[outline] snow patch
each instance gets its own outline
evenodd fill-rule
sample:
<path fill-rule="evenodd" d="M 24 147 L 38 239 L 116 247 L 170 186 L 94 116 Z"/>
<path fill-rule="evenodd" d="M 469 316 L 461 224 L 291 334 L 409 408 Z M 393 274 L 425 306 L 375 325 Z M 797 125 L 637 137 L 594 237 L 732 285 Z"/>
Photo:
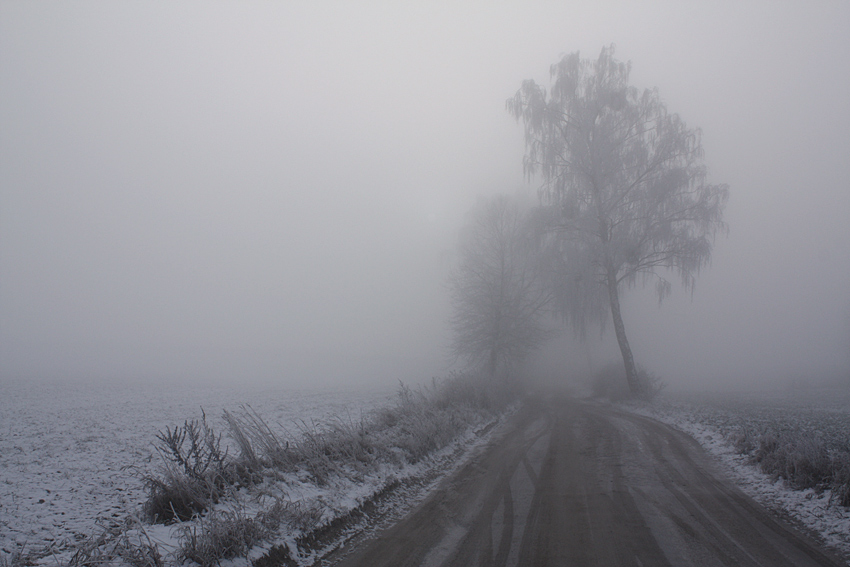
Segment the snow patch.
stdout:
<path fill-rule="evenodd" d="M 718 408 L 690 403 L 661 402 L 653 404 L 623 404 L 629 411 L 658 420 L 690 435 L 710 454 L 718 460 L 729 477 L 747 494 L 761 504 L 782 516 L 789 517 L 821 537 L 825 544 L 841 553 L 845 557 L 850 556 L 850 510 L 830 502 L 831 491 L 825 490 L 819 493 L 812 489 L 800 491 L 788 487 L 783 480 L 771 478 L 752 463 L 749 456 L 740 454 L 728 438 L 730 422 L 746 421 L 746 415 L 736 415 L 742 409 Z"/>

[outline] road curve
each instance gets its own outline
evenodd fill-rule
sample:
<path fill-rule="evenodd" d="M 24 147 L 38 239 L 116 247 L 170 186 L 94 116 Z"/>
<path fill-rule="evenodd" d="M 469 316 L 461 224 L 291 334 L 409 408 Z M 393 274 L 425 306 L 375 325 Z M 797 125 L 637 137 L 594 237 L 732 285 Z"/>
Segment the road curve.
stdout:
<path fill-rule="evenodd" d="M 505 434 L 456 473 L 409 515 L 371 540 L 341 549 L 321 563 L 345 567 L 472 566 L 743 566 L 796 567 L 845 565 L 843 561 L 763 508 L 715 472 L 713 463 L 693 439 L 661 423 L 608 406 L 564 398 L 528 402 Z"/>

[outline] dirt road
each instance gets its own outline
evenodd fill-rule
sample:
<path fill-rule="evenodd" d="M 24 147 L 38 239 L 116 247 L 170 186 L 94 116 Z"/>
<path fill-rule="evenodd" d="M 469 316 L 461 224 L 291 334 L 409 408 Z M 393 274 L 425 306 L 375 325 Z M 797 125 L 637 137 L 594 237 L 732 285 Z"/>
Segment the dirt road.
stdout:
<path fill-rule="evenodd" d="M 408 516 L 373 539 L 340 550 L 329 562 L 343 566 L 627 566 L 744 566 L 797 567 L 845 564 L 761 507 L 716 473 L 711 461 L 691 438 L 655 421 L 606 406 L 563 398 L 528 403 L 506 434 L 457 473 Z"/>

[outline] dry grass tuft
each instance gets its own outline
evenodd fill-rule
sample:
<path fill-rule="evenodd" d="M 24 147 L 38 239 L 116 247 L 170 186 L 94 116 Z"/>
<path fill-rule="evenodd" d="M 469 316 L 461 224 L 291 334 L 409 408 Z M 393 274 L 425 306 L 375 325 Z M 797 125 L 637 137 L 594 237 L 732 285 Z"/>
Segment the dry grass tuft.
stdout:
<path fill-rule="evenodd" d="M 166 524 L 187 521 L 210 508 L 220 498 L 221 492 L 216 486 L 202 479 L 197 479 L 187 476 L 169 464 L 164 464 L 162 477 L 147 476 L 144 480 L 149 491 L 148 498 L 144 503 L 142 507 L 145 518 L 152 523 L 161 523 Z"/>
<path fill-rule="evenodd" d="M 0 550 L 0 567 L 29 567 L 35 564 L 29 559 L 25 553 L 26 546 L 23 545 L 10 552 L 6 552 L 5 550 Z"/>
<path fill-rule="evenodd" d="M 793 487 L 799 489 L 813 488 L 819 490 L 825 488 L 832 476 L 831 461 L 827 450 L 823 443 L 813 435 L 808 433 L 782 433 L 766 432 L 760 436 L 754 457 L 764 472 L 785 479 Z"/>
<path fill-rule="evenodd" d="M 850 451 L 838 451 L 833 456 L 833 475 L 831 483 L 831 498 L 833 502 L 845 507 L 850 507 Z"/>
<path fill-rule="evenodd" d="M 181 545 L 178 554 L 178 559 L 182 561 L 190 560 L 204 567 L 216 565 L 223 559 L 229 559 L 247 554 L 248 550 L 267 534 L 267 530 L 261 521 L 248 517 L 239 509 L 232 510 L 215 510 L 200 518 L 195 522 L 182 524 L 178 528 Z"/>
<path fill-rule="evenodd" d="M 271 467 L 282 470 L 290 470 L 293 464 L 289 451 L 289 443 L 280 439 L 260 416 L 249 406 L 242 406 L 240 414 L 233 414 L 225 410 L 223 417 L 229 429 L 230 437 L 236 442 L 240 449 L 242 463 L 251 470 L 259 470 L 265 467 Z"/>
<path fill-rule="evenodd" d="M 811 488 L 819 492 L 828 489 L 832 492 L 831 501 L 845 507 L 850 506 L 850 451 L 831 451 L 823 440 L 813 433 L 794 430 L 777 431 L 770 429 L 759 432 L 743 427 L 731 434 L 730 439 L 738 452 L 750 456 L 763 472 L 775 478 L 782 478 L 793 488 L 802 490 Z"/>
<path fill-rule="evenodd" d="M 141 523 L 134 518 L 130 518 L 127 523 L 102 526 L 101 532 L 84 540 L 79 544 L 75 553 L 68 563 L 68 567 L 99 567 L 110 564 L 121 563 L 134 567 L 163 567 L 164 561 L 157 546 L 151 541 Z"/>

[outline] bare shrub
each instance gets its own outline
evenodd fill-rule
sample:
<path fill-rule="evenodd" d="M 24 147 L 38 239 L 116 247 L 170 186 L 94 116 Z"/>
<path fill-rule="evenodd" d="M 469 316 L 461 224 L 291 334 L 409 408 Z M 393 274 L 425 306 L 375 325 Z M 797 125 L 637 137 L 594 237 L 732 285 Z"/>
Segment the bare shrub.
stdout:
<path fill-rule="evenodd" d="M 213 485 L 205 481 L 190 477 L 166 463 L 162 476 L 145 476 L 144 481 L 148 489 L 148 497 L 142 506 L 144 514 L 147 520 L 153 523 L 169 523 L 187 521 L 206 510 L 219 499 L 220 491 Z"/>
<path fill-rule="evenodd" d="M 399 421 L 401 417 L 401 413 L 397 407 L 392 406 L 388 406 L 379 409 L 374 413 L 373 424 L 379 429 L 386 429 L 395 426 Z"/>
<path fill-rule="evenodd" d="M 227 485 L 233 485 L 237 480 L 228 464 L 227 452 L 221 450 L 221 436 L 215 434 L 202 410 L 202 420 L 187 420 L 182 427 L 167 428 L 158 433 L 156 448 L 163 461 L 163 472 L 161 476 L 147 476 L 143 479 L 149 491 L 148 498 L 142 507 L 147 519 L 155 523 L 169 523 L 177 521 L 185 521 L 206 510 L 221 497 Z"/>
<path fill-rule="evenodd" d="M 780 441 L 777 435 L 771 431 L 762 432 L 758 437 L 754 453 L 754 460 L 759 463 L 765 462 L 770 463 L 778 461 L 774 455 L 778 450 L 780 445 Z"/>
<path fill-rule="evenodd" d="M 173 430 L 167 427 L 165 431 L 157 434 L 157 449 L 163 457 L 181 467 L 185 475 L 198 480 L 205 480 L 220 473 L 227 457 L 226 451 L 222 452 L 220 447 L 221 435 L 216 436 L 215 432 L 207 423 L 205 414 L 202 409 L 202 420 L 194 419 L 185 421 L 182 428 L 175 426 Z"/>
<path fill-rule="evenodd" d="M 430 388 L 412 388 L 400 382 L 395 405 L 378 410 L 370 419 L 345 419 L 341 417 L 321 426 L 315 423 L 299 423 L 297 436 L 285 441 L 250 407 L 243 406 L 240 413 L 225 412 L 224 418 L 230 430 L 230 435 L 240 447 L 242 463 L 248 468 L 272 468 L 283 472 L 306 471 L 318 485 L 325 485 L 333 475 L 347 475 L 367 472 L 380 459 L 395 460 L 400 450 L 407 462 L 416 462 L 435 449 L 445 445 L 469 424 L 478 411 L 485 411 L 495 405 L 492 394 L 483 391 L 473 375 L 457 374 L 443 381 L 434 380 Z"/>
<path fill-rule="evenodd" d="M 318 507 L 309 508 L 297 503 L 286 502 L 280 499 L 275 499 L 274 503 L 260 512 L 253 518 L 246 515 L 243 509 L 236 507 L 225 510 L 214 510 L 190 523 L 178 526 L 178 539 L 181 544 L 176 557 L 181 561 L 192 561 L 204 567 L 220 564 L 221 560 L 245 556 L 253 546 L 279 532 L 282 525 L 301 532 L 306 532 L 315 528 L 321 520 L 322 512 Z"/>
<path fill-rule="evenodd" d="M 425 393 L 421 388 L 414 390 L 399 380 L 399 387 L 397 393 L 397 405 L 402 414 L 414 412 L 427 403 L 427 397 Z"/>
<path fill-rule="evenodd" d="M 248 467 L 265 467 L 287 472 L 303 469 L 310 473 L 319 485 L 325 484 L 330 474 L 339 472 L 341 464 L 351 465 L 356 469 L 375 460 L 374 448 L 368 433 L 369 426 L 364 422 L 356 423 L 338 418 L 323 426 L 301 422 L 299 426 L 299 441 L 283 441 L 266 423 L 260 416 L 249 407 L 243 406 L 241 414 L 224 413 L 232 436 L 240 446 L 244 461 Z"/>

